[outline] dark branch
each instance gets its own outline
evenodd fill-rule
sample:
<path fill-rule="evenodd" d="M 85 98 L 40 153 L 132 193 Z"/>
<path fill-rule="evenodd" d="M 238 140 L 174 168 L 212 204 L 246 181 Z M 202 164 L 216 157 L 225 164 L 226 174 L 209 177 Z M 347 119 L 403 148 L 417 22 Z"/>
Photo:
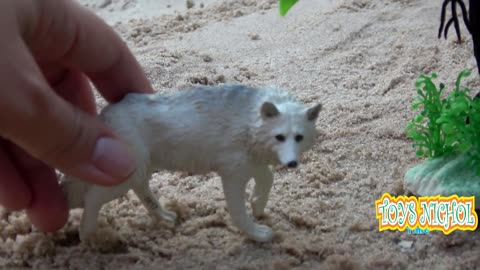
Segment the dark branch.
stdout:
<path fill-rule="evenodd" d="M 444 38 L 447 39 L 447 36 L 449 28 L 454 21 L 454 18 L 451 18 L 447 23 L 445 27 L 444 34 Z"/>
<path fill-rule="evenodd" d="M 445 0 L 442 5 L 441 15 L 440 22 L 441 22 L 438 35 L 438 38 L 441 38 L 442 30 L 444 33 L 444 38 L 447 39 L 447 35 L 450 27 L 453 24 L 457 35 L 458 41 L 461 42 L 461 33 L 460 26 L 457 13 L 456 4 L 460 6 L 464 23 L 469 32 L 471 33 L 471 28 L 468 16 L 466 7 L 462 0 Z M 451 3 L 451 17 L 448 21 L 446 25 L 445 24 L 446 14 L 446 10 L 449 3 Z"/>
<path fill-rule="evenodd" d="M 471 28 L 468 13 L 465 5 L 462 0 L 457 2 L 460 6 L 462 11 L 462 15 L 464 22 L 465 25 L 468 31 L 471 33 Z"/>
<path fill-rule="evenodd" d="M 438 38 L 441 38 L 441 35 L 443 31 L 445 19 L 446 13 L 446 8 L 448 4 L 451 0 L 445 0 L 443 3 L 442 8 L 440 22 L 441 22 L 438 34 Z"/>
<path fill-rule="evenodd" d="M 452 17 L 456 18 L 454 20 L 454 26 L 456 31 L 458 42 L 461 43 L 461 32 L 459 24 L 458 18 L 456 15 Z M 452 14 L 457 14 L 455 1 L 451 6 L 452 12 Z"/>

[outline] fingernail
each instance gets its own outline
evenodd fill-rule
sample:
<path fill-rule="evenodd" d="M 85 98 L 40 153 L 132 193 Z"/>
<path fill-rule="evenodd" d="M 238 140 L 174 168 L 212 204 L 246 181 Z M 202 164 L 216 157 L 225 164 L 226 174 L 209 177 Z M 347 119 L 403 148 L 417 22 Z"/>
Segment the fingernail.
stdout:
<path fill-rule="evenodd" d="M 135 169 L 135 161 L 133 156 L 125 144 L 119 141 L 112 138 L 106 137 L 102 137 L 97 141 L 94 153 L 94 157 L 93 161 L 95 165 L 98 169 L 112 177 L 117 178 L 119 180 L 127 178 Z"/>

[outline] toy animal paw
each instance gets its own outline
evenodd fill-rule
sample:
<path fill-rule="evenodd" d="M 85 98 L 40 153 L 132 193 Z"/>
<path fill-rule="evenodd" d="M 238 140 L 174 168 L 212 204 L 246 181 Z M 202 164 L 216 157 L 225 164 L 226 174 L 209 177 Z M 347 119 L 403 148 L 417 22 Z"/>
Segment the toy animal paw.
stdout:
<path fill-rule="evenodd" d="M 251 232 L 247 234 L 250 236 L 249 237 L 256 241 L 261 242 L 265 242 L 270 241 L 273 237 L 273 232 L 271 228 L 265 225 L 255 224 Z"/>
<path fill-rule="evenodd" d="M 176 224 L 178 219 L 177 218 L 177 214 L 175 212 L 166 210 L 163 210 L 161 214 L 161 219 L 167 222 L 169 222 L 175 224 Z"/>

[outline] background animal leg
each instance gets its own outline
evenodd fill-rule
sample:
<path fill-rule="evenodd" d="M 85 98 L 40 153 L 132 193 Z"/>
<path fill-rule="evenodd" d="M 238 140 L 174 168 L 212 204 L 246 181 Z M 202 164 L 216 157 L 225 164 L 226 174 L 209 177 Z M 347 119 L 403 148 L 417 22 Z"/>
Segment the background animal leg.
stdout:
<path fill-rule="evenodd" d="M 150 214 L 151 215 L 156 218 L 162 220 L 173 223 L 176 223 L 177 219 L 177 215 L 175 212 L 169 211 L 163 208 L 163 207 L 151 190 L 148 184 L 148 181 L 144 181 L 145 185 L 138 188 L 134 188 L 135 193 Z"/>

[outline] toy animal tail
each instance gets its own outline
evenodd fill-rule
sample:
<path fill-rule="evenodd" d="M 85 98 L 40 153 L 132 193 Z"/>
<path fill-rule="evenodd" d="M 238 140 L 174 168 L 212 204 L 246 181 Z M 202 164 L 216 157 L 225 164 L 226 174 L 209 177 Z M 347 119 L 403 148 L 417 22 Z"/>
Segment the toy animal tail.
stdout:
<path fill-rule="evenodd" d="M 88 189 L 89 184 L 85 182 L 74 178 L 66 177 L 66 179 L 61 182 L 61 187 L 67 199 L 68 203 L 69 209 L 83 208 L 85 195 Z"/>

